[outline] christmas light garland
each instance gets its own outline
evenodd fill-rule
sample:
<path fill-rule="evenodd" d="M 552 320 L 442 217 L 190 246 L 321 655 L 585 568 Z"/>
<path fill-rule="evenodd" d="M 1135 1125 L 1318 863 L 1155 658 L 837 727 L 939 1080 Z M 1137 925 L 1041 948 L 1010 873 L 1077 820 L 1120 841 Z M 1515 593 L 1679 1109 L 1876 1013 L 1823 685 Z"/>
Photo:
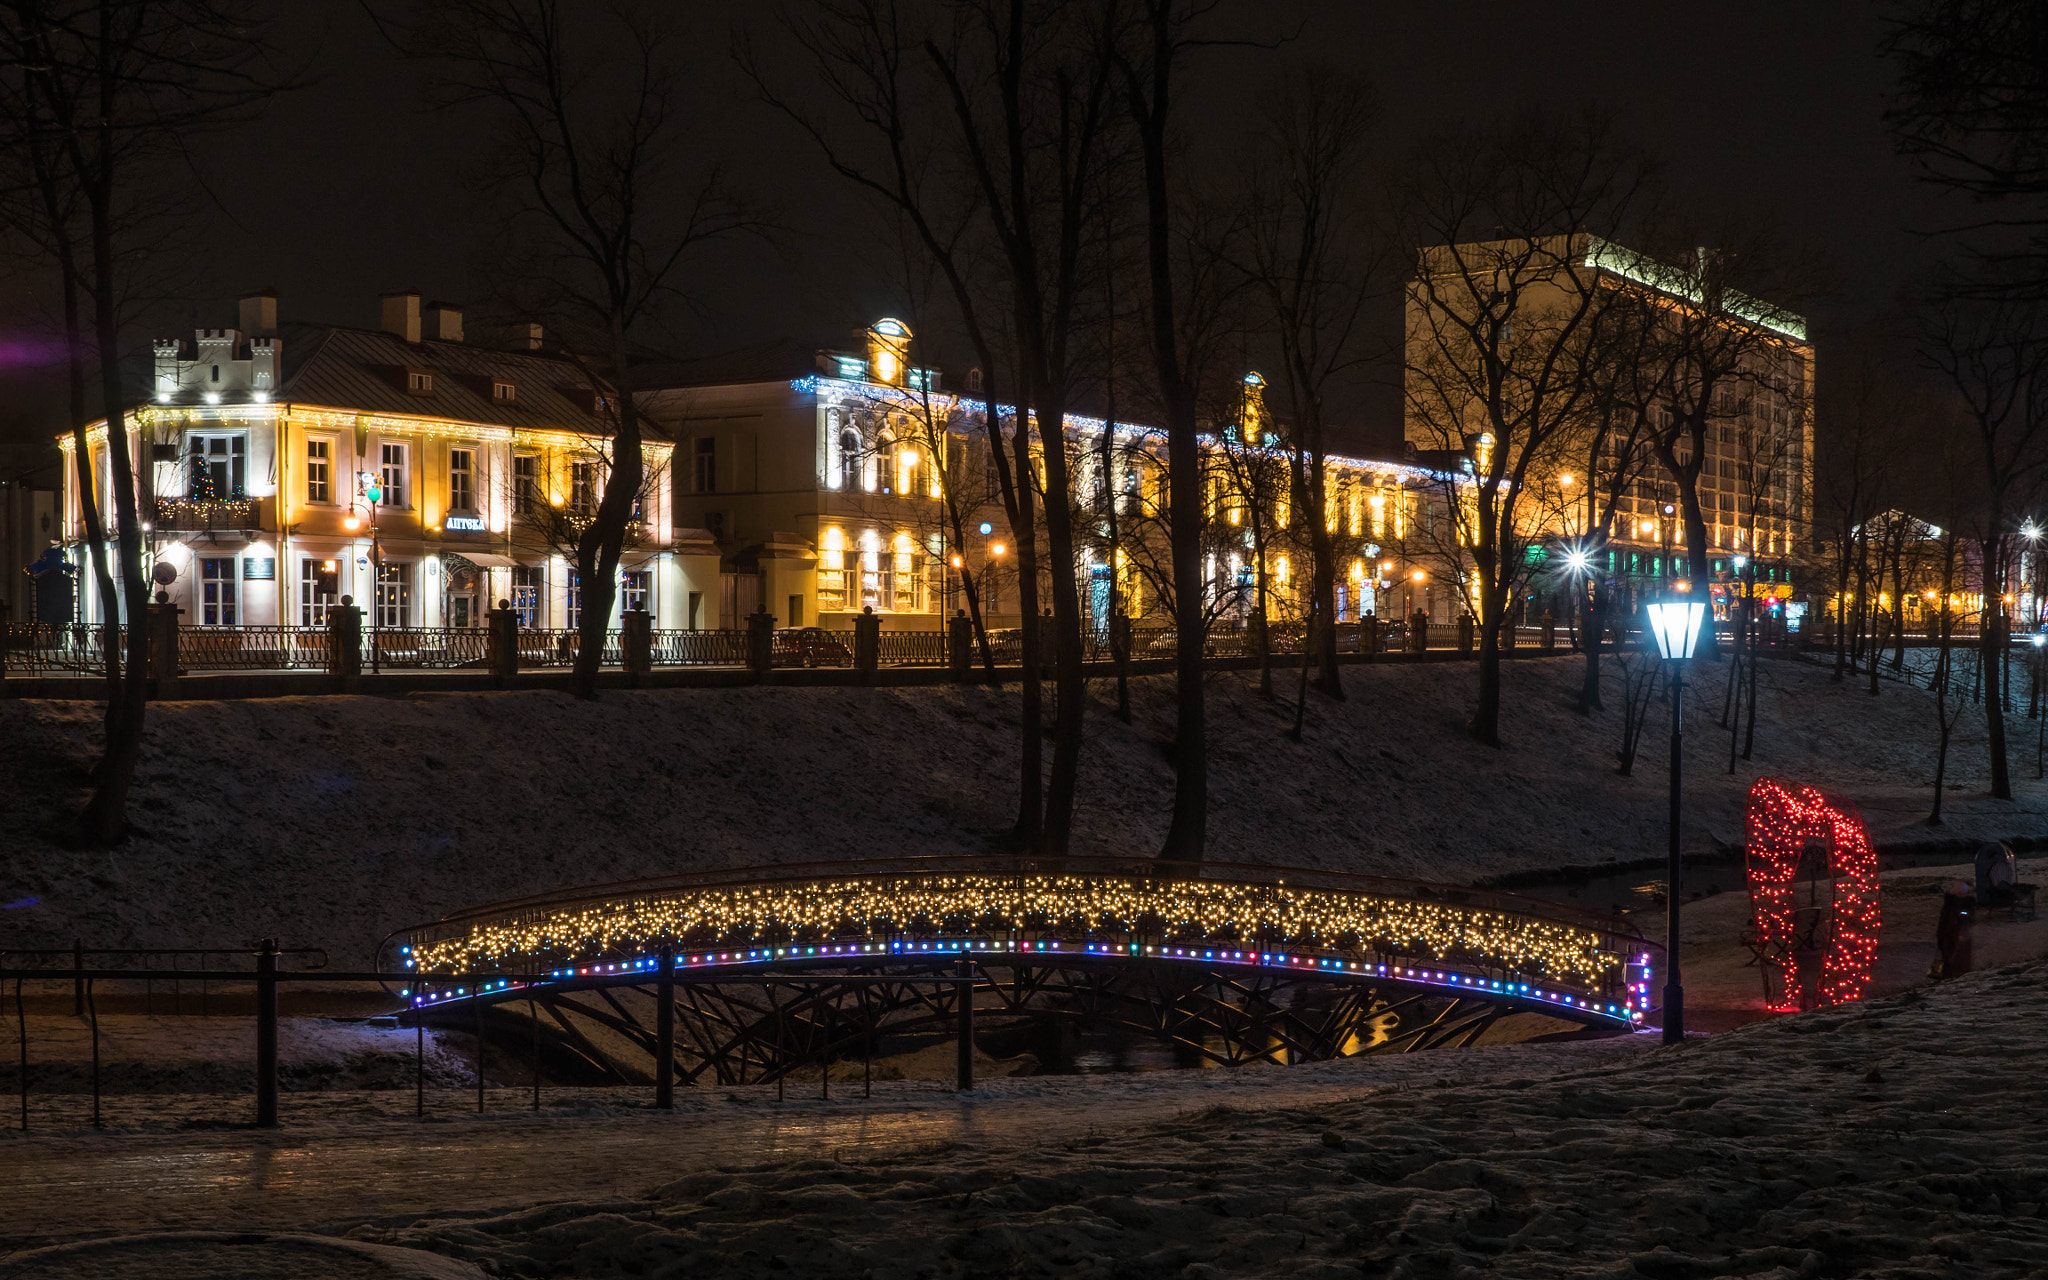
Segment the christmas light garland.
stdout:
<path fill-rule="evenodd" d="M 1627 969 L 1649 963 L 1636 944 L 1584 925 L 1518 913 L 1355 891 L 1219 881 L 1039 874 L 1003 875 L 965 873 L 858 876 L 673 890 L 508 913 L 441 937 L 433 926 L 415 932 L 399 952 L 424 983 L 416 1004 L 465 996 L 480 972 L 543 974 L 552 981 L 646 972 L 662 945 L 673 947 L 679 968 L 950 953 L 1116 957 L 1236 964 L 1360 977 L 1373 976 L 1476 993 L 1523 998 L 1627 1023 L 1639 1018 L 1646 1002 Z M 485 980 L 482 991 L 507 989 L 519 979 Z"/>
<path fill-rule="evenodd" d="M 1778 998 L 1768 1004 L 1773 1012 L 1792 1012 L 1813 1003 L 1824 1006 L 1859 1000 L 1867 992 L 1875 960 L 1881 919 L 1877 858 L 1863 823 L 1852 807 L 1836 803 L 1812 787 L 1791 788 L 1767 777 L 1752 786 L 1748 810 L 1748 866 L 1761 962 L 1778 975 Z M 1822 961 L 1817 992 L 1808 992 L 1801 981 L 1794 949 L 1797 943 L 1795 891 L 1803 850 L 1816 843 L 1824 848 L 1833 878 L 1829 943 Z"/>

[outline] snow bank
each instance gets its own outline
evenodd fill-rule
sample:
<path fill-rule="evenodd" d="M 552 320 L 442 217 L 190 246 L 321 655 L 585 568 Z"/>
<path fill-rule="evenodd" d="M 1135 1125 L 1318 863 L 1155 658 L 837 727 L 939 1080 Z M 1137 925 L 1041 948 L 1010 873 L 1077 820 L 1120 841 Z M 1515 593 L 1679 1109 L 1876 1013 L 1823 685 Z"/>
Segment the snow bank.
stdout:
<path fill-rule="evenodd" d="M 1713 1276 L 2036 1277 L 2048 1223 L 2048 1148 L 2038 1121 L 2038 1077 L 2048 1038 L 2039 1010 L 2048 968 L 2039 964 L 1975 975 L 1934 989 L 1767 1022 L 1670 1049 L 1572 1062 L 1576 1045 L 1494 1058 L 1486 1076 L 1403 1072 L 1353 1096 L 1264 1110 L 1253 1097 L 1142 1125 L 1105 1110 L 1092 1134 L 956 1142 L 938 1150 L 813 1158 L 689 1173 L 638 1196 L 363 1226 L 352 1234 L 377 1242 L 434 1250 L 504 1275 L 755 1277 L 770 1272 L 825 1276 Z M 1462 1055 L 1426 1055 L 1440 1069 Z"/>
<path fill-rule="evenodd" d="M 1014 690 L 765 688 L 609 692 L 595 704 L 536 691 L 157 704 L 131 807 L 135 836 L 111 853 L 69 852 L 51 834 L 80 800 L 98 729 L 98 708 L 82 703 L 0 702 L 0 826 L 12 843 L 0 886 L 5 945 L 242 943 L 264 936 L 332 948 L 338 964 L 360 963 L 386 931 L 465 906 L 562 887 L 704 867 L 970 851 L 995 847 L 1013 811 Z M 1347 667 L 1349 702 L 1312 700 L 1303 744 L 1284 738 L 1292 710 L 1261 698 L 1247 672 L 1212 677 L 1210 852 L 1217 859 L 1353 870 L 1454 881 L 1661 856 L 1664 839 L 1664 717 L 1655 712 L 1634 778 L 1615 774 L 1619 710 L 1584 719 L 1571 708 L 1580 661 L 1560 657 L 1509 663 L 1503 750 L 1480 747 L 1463 732 L 1475 674 L 1468 664 Z M 1744 791 L 1760 772 L 1834 788 L 1860 804 L 1881 843 L 2048 833 L 2048 791 L 2023 768 L 2019 802 L 1987 801 L 1981 726 L 1964 729 L 1950 765 L 1949 825 L 1932 834 L 1922 825 L 1932 773 L 1933 714 L 1925 692 L 1887 684 L 1877 699 L 1809 667 L 1767 663 L 1756 759 L 1726 774 L 1727 736 L 1716 729 L 1721 671 L 1701 664 L 1688 734 L 1688 847 L 1704 852 L 1741 840 Z M 1075 852 L 1126 855 L 1155 851 L 1168 813 L 1173 716 L 1167 682 L 1138 680 L 1132 725 L 1092 707 Z"/>

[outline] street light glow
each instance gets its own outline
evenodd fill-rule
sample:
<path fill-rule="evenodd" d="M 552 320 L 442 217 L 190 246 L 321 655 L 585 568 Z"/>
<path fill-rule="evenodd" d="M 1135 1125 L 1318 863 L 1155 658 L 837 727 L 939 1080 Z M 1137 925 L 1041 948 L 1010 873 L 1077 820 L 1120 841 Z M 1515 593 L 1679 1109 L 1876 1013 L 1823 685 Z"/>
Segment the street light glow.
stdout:
<path fill-rule="evenodd" d="M 1668 660 L 1684 660 L 1692 658 L 1706 607 L 1703 603 L 1695 601 L 1661 601 L 1646 606 L 1653 634 L 1661 656 Z"/>

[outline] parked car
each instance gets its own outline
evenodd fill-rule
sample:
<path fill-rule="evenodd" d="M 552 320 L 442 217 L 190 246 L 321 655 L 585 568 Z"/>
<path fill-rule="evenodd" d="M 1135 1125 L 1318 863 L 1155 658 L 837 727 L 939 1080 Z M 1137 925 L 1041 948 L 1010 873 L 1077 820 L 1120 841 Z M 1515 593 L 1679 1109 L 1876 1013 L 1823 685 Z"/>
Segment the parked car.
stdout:
<path fill-rule="evenodd" d="M 853 661 L 851 649 L 836 635 L 817 626 L 779 630 L 774 633 L 773 666 L 785 667 L 851 666 Z"/>

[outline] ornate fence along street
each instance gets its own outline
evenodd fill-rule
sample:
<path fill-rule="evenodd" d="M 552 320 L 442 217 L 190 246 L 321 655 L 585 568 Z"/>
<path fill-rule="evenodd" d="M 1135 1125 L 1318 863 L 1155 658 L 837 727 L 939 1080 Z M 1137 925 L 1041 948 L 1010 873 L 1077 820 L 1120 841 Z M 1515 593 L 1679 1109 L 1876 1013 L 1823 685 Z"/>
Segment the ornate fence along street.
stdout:
<path fill-rule="evenodd" d="M 956 857 L 709 873 L 575 891 L 476 909 L 387 938 L 380 968 L 416 976 L 404 994 L 417 1017 L 464 1027 L 519 1023 L 524 1012 L 587 1068 L 627 1080 L 666 1075 L 731 1084 L 775 1079 L 798 1067 L 869 1055 L 876 1038 L 938 1033 L 979 1020 L 1064 1021 L 1159 1038 L 1190 1062 L 1287 1062 L 1473 1043 L 1506 1016 L 1528 1014 L 1619 1034 L 1638 1025 L 1648 1005 L 1657 949 L 1627 923 L 1499 894 L 1388 879 L 1238 865 Z"/>

